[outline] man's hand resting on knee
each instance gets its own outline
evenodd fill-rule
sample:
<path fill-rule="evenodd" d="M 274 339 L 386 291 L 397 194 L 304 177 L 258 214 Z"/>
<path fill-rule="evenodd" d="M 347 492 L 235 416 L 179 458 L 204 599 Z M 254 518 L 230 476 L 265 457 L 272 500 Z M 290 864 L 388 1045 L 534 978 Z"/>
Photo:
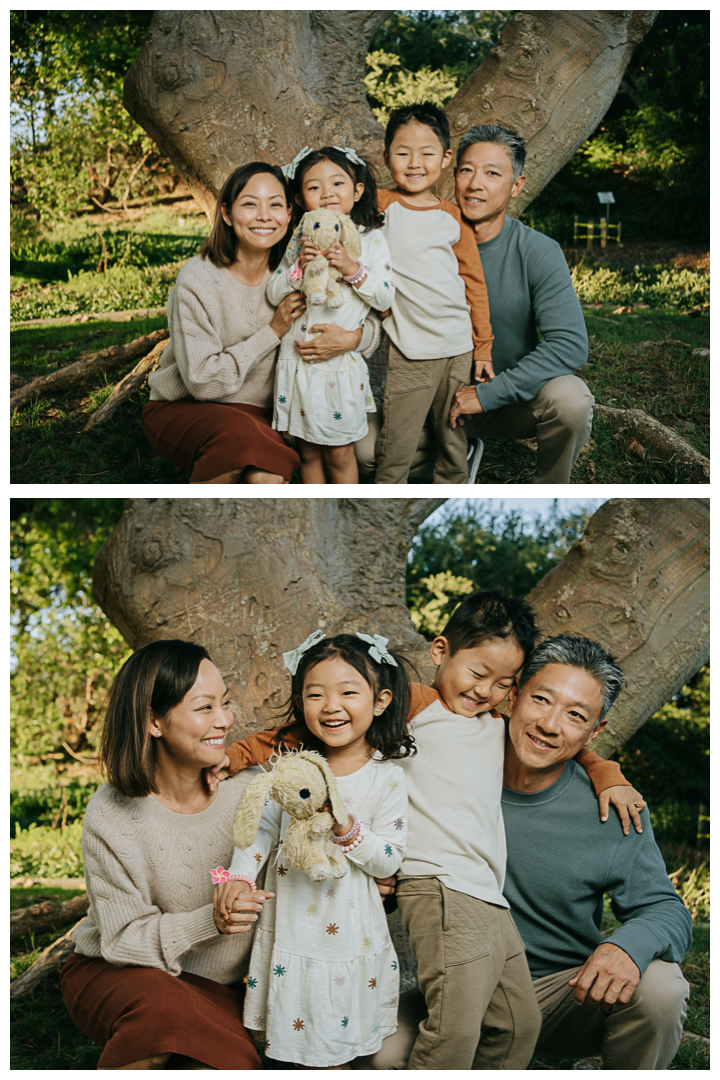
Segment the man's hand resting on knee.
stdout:
<path fill-rule="evenodd" d="M 449 422 L 452 429 L 455 429 L 458 423 L 463 427 L 464 423 L 462 416 L 464 415 L 479 414 L 483 412 L 474 386 L 466 386 L 457 391 L 455 395 L 455 400 L 449 414 Z"/>
<path fill-rule="evenodd" d="M 608 941 L 598 946 L 579 971 L 569 982 L 569 986 L 574 986 L 574 1000 L 579 1006 L 587 1000 L 589 1005 L 603 1004 L 610 1006 L 619 1002 L 624 1004 L 629 1001 L 640 981 L 640 973 L 637 966 L 625 951 Z"/>

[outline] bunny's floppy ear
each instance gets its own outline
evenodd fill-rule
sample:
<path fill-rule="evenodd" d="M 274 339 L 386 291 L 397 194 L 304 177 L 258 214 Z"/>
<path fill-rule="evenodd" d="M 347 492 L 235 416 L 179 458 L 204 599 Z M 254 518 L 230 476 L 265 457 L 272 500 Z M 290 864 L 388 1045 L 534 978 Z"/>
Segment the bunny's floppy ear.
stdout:
<path fill-rule="evenodd" d="M 325 759 L 318 755 L 318 759 L 316 763 L 324 774 L 333 815 L 338 824 L 345 826 L 348 824 L 349 819 L 337 785 L 334 776 Z"/>
<path fill-rule="evenodd" d="M 302 220 L 293 233 L 285 253 L 290 263 L 294 263 L 299 256 L 301 248 L 302 230 L 303 221 Z"/>
<path fill-rule="evenodd" d="M 256 836 L 268 793 L 272 787 L 273 781 L 272 773 L 265 773 L 252 782 L 246 789 L 237 808 L 233 828 L 233 845 L 243 851 L 252 844 Z"/>
<path fill-rule="evenodd" d="M 360 235 L 354 223 L 349 216 L 339 213 L 338 216 L 341 221 L 343 229 L 343 246 L 349 257 L 355 260 L 359 260 L 362 253 L 361 240 Z"/>

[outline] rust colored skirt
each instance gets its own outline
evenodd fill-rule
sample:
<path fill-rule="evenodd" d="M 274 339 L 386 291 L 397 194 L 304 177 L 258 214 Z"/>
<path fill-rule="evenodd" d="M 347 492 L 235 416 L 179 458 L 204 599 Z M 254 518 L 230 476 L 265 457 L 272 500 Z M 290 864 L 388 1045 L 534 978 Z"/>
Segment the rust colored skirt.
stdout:
<path fill-rule="evenodd" d="M 104 1048 L 98 1064 L 100 1068 L 117 1068 L 156 1054 L 173 1053 L 193 1058 L 215 1069 L 262 1069 L 260 1059 L 242 1023 L 242 997 L 229 987 L 190 973 L 176 977 L 158 969 L 117 967 L 100 958 L 87 957 L 74 953 L 62 969 L 61 982 L 65 1004 L 72 1020 L 85 1035 Z"/>
<path fill-rule="evenodd" d="M 242 403 L 205 403 L 192 400 L 150 401 L 144 407 L 141 419 L 148 442 L 157 454 L 179 467 L 192 472 L 191 482 L 204 482 L 230 471 L 250 466 L 281 476 L 288 481 L 300 463 L 298 455 L 285 441 L 280 433 L 272 429 L 269 414 L 260 407 Z"/>

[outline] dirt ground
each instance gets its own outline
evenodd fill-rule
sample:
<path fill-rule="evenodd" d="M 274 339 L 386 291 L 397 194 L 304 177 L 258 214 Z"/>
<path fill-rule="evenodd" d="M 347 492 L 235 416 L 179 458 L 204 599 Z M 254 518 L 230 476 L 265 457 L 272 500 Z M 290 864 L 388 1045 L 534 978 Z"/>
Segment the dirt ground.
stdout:
<path fill-rule="evenodd" d="M 591 250 L 586 247 L 564 248 L 564 253 L 570 266 L 576 265 L 582 261 L 599 265 L 652 265 L 673 266 L 681 269 L 700 270 L 710 273 L 710 252 L 706 248 L 689 246 L 678 242 L 647 242 L 645 243 L 629 243 L 619 247 L 614 243 L 609 243 L 607 248 L 602 249 L 597 242 Z"/>

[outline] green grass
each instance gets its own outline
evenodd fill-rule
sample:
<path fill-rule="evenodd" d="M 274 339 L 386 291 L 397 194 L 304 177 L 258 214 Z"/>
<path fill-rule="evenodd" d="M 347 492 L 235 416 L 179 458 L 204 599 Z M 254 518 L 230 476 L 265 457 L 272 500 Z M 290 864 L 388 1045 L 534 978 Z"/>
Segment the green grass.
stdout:
<path fill-rule="evenodd" d="M 584 312 L 590 338 L 590 359 L 581 372 L 600 405 L 642 409 L 682 435 L 696 450 L 709 455 L 709 361 L 691 355 L 692 349 L 709 347 L 709 314 L 680 312 L 706 303 L 709 277 L 705 272 L 655 266 L 597 265 L 590 261 L 571 267 L 583 303 L 633 304 L 633 313 L 613 314 L 611 308 Z M 163 306 L 182 261 L 196 251 L 209 226 L 203 215 L 183 217 L 170 209 L 155 208 L 131 223 L 93 225 L 80 218 L 48 233 L 15 215 L 11 221 L 13 284 L 21 286 L 11 298 L 13 318 L 21 319 Z M 11 479 L 13 483 L 186 484 L 189 475 L 154 455 L 145 439 L 139 417 L 149 393 L 140 388 L 102 428 L 84 435 L 83 426 L 125 371 L 103 373 L 87 388 L 37 400 L 11 418 Z M 11 370 L 23 376 L 43 375 L 109 345 L 123 343 L 167 324 L 162 318 L 122 322 L 98 321 L 60 326 L 18 327 L 11 333 Z M 674 464 L 647 450 L 639 451 L 598 416 L 591 437 L 573 472 L 572 483 L 678 484 L 689 480 Z M 523 443 L 488 441 L 478 477 L 478 484 L 529 482 L 534 471 L 535 452 Z"/>

